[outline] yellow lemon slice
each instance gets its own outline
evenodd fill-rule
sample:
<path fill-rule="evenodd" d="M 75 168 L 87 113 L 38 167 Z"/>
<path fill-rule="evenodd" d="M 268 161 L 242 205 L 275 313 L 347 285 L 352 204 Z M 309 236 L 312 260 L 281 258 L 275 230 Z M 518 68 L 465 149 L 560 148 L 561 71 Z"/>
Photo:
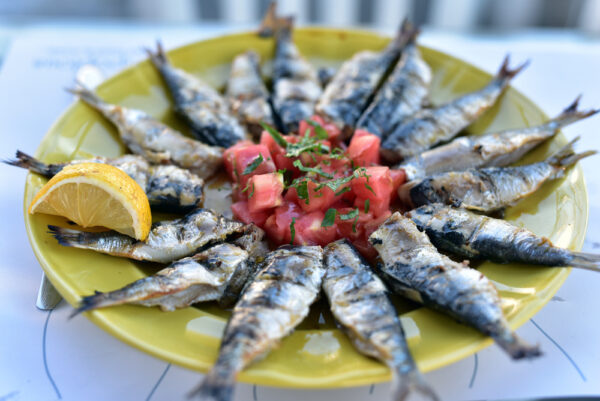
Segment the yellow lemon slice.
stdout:
<path fill-rule="evenodd" d="M 111 229 L 143 241 L 148 236 L 152 220 L 148 199 L 143 189 L 131 178 L 127 174 L 115 167 L 106 164 L 96 163 L 82 163 L 65 167 L 47 182 L 37 194 L 29 206 L 29 213 L 42 213 L 63 216 L 83 227 L 101 226 Z"/>

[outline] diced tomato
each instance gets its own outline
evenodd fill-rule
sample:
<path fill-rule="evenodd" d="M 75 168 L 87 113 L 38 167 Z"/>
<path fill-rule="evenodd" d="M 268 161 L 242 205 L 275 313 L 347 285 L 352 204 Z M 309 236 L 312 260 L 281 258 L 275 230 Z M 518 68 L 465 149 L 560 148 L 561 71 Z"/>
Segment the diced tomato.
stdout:
<path fill-rule="evenodd" d="M 248 188 L 246 192 L 248 195 L 248 207 L 250 212 L 254 213 L 279 206 L 283 203 L 282 193 L 284 188 L 283 177 L 280 173 L 271 173 L 267 174 L 253 175 L 248 182 Z"/>
<path fill-rule="evenodd" d="M 247 195 L 245 190 L 244 192 L 242 187 L 238 184 L 234 184 L 232 187 L 232 194 L 231 196 L 234 203 L 241 201 L 247 201 Z"/>
<path fill-rule="evenodd" d="M 390 196 L 383 198 L 379 200 L 367 199 L 357 197 L 354 202 L 355 207 L 362 211 L 367 210 L 366 203 L 367 200 L 369 201 L 369 205 L 368 209 L 369 213 L 374 217 L 378 217 L 384 214 L 389 211 L 390 207 Z"/>
<path fill-rule="evenodd" d="M 269 151 L 267 147 L 263 145 L 252 145 L 238 148 L 233 152 L 234 166 L 233 179 L 238 182 L 242 188 L 245 188 L 246 184 L 250 178 L 255 175 L 271 173 L 276 171 L 276 168 Z M 254 161 L 261 154 L 263 160 L 253 171 L 247 174 L 244 174 L 246 167 Z"/>
<path fill-rule="evenodd" d="M 341 216 L 346 215 L 356 209 L 351 207 L 345 207 L 337 210 L 336 222 L 337 230 L 340 236 L 340 237 L 347 238 L 351 240 L 355 240 L 364 236 L 364 224 L 373 218 L 371 214 L 366 214 L 359 210 L 358 219 L 355 218 L 346 220 L 342 220 Z"/>
<path fill-rule="evenodd" d="M 368 241 L 366 238 L 361 238 L 353 241 L 352 242 L 355 248 L 368 260 L 373 261 L 377 257 L 378 253 Z"/>
<path fill-rule="evenodd" d="M 302 199 L 299 198 L 296 188 L 290 188 L 286 195 L 286 199 L 297 203 L 301 207 L 304 212 L 310 212 L 318 210 L 327 210 L 334 201 L 334 193 L 329 187 L 323 187 L 317 191 L 316 188 L 318 184 L 312 181 L 307 181 L 308 196 L 308 200 Z"/>
<path fill-rule="evenodd" d="M 234 171 L 235 160 L 234 155 L 236 151 L 246 147 L 254 145 L 250 140 L 245 140 L 240 142 L 225 150 L 223 154 L 223 158 L 225 167 L 232 180 L 236 181 L 236 177 Z"/>
<path fill-rule="evenodd" d="M 246 224 L 253 223 L 261 227 L 262 227 L 269 216 L 270 212 L 269 210 L 260 211 L 254 213 L 249 210 L 248 205 L 248 201 L 240 201 L 231 205 L 232 212 L 234 217 L 240 221 Z"/>
<path fill-rule="evenodd" d="M 265 223 L 264 228 L 271 240 L 278 244 L 290 243 L 291 239 L 291 233 L 290 226 L 293 218 L 298 220 L 303 213 L 299 207 L 294 202 L 284 202 L 281 206 L 277 207 L 272 215 L 267 220 Z"/>
<path fill-rule="evenodd" d="M 372 167 L 366 167 L 365 172 L 366 176 L 360 176 L 351 181 L 352 185 L 352 189 L 356 196 L 365 199 L 377 200 L 385 197 L 389 197 L 393 189 L 392 182 L 389 172 L 389 168 L 385 166 L 376 166 Z"/>
<path fill-rule="evenodd" d="M 291 171 L 294 173 L 301 173 L 293 165 L 294 159 L 286 157 L 286 149 L 278 145 L 276 141 L 273 138 L 267 131 L 263 131 L 261 135 L 260 144 L 266 146 L 270 152 L 276 167 L 280 170 L 284 170 Z M 291 135 L 287 135 L 283 137 L 287 142 L 292 143 L 296 143 L 299 137 Z"/>
<path fill-rule="evenodd" d="M 295 230 L 294 244 L 301 245 L 326 245 L 336 239 L 337 232 L 335 226 L 323 227 L 321 225 L 325 215 L 322 211 L 315 211 L 304 215 L 297 219 L 294 226 Z"/>
<path fill-rule="evenodd" d="M 324 122 L 326 121 L 323 118 L 317 115 L 314 115 L 309 118 L 323 127 L 327 133 L 329 141 L 335 142 L 338 140 L 341 133 L 341 130 L 333 124 Z M 304 136 L 307 130 L 309 130 L 311 136 L 316 136 L 315 127 L 303 120 L 299 125 L 298 135 Z"/>
<path fill-rule="evenodd" d="M 378 229 L 380 225 L 384 223 L 391 215 L 392 214 L 390 210 L 388 210 L 384 212 L 378 217 L 371 219 L 364 224 L 364 234 L 366 239 L 368 239 L 371 234 Z"/>
<path fill-rule="evenodd" d="M 376 165 L 380 163 L 379 153 L 380 143 L 381 142 L 380 138 L 365 131 L 357 130 L 351 140 L 347 153 L 351 160 L 353 160 L 356 166 L 367 166 Z"/>

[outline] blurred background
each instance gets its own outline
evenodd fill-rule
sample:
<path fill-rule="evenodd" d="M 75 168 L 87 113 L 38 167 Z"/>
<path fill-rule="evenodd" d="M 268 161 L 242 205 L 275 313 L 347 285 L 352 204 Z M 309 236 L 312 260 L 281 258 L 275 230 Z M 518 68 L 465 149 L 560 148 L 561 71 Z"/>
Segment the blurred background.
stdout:
<path fill-rule="evenodd" d="M 280 12 L 296 14 L 299 24 L 321 24 L 335 26 L 362 26 L 381 29 L 386 29 L 396 25 L 401 16 L 407 16 L 417 23 L 425 26 L 429 29 L 440 29 L 466 32 L 475 31 L 503 31 L 526 30 L 539 28 L 570 29 L 592 34 L 600 34 L 600 0 L 279 0 Z M 23 24 L 60 20 L 64 22 L 73 21 L 80 23 L 85 20 L 172 24 L 193 24 L 205 22 L 244 24 L 255 24 L 263 14 L 270 0 L 17 0 L 0 0 L 0 23 L 4 25 Z"/>

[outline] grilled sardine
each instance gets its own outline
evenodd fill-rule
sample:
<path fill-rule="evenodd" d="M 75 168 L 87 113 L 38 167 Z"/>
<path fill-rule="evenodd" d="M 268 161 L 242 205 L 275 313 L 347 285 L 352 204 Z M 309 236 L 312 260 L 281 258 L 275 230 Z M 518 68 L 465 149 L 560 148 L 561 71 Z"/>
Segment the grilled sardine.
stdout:
<path fill-rule="evenodd" d="M 595 150 L 576 154 L 571 146 L 578 137 L 555 154 L 544 161 L 528 165 L 512 167 L 494 167 L 479 169 L 471 169 L 459 172 L 439 173 L 421 180 L 411 181 L 401 186 L 398 190 L 399 197 L 405 204 L 414 207 L 432 203 L 441 203 L 451 205 L 459 205 L 465 208 L 488 213 L 510 206 L 538 190 L 544 182 L 563 177 L 567 168 L 583 158 L 595 154 Z"/>
<path fill-rule="evenodd" d="M 253 51 L 248 51 L 239 55 L 233 60 L 229 79 L 227 83 L 226 96 L 232 112 L 245 127 L 250 134 L 255 138 L 259 138 L 263 129 L 259 122 L 264 122 L 270 125 L 274 125 L 271 107 L 269 103 L 269 94 L 260 74 L 259 57 L 257 53 Z"/>
<path fill-rule="evenodd" d="M 497 263 L 523 263 L 550 266 L 571 266 L 600 272 L 600 255 L 576 252 L 554 246 L 550 240 L 536 235 L 532 232 L 524 228 L 517 227 L 506 221 L 476 214 L 464 209 L 456 209 L 440 204 L 424 205 L 407 213 L 420 230 L 425 232 L 433 244 L 439 249 L 463 257 L 471 259 L 487 259 Z"/>
<path fill-rule="evenodd" d="M 597 110 L 577 111 L 578 97 L 574 102 L 555 118 L 539 126 L 510 130 L 477 136 L 466 136 L 460 137 L 444 145 L 428 150 L 401 163 L 397 168 L 405 170 L 408 180 L 420 179 L 438 173 L 453 171 L 462 171 L 470 168 L 497 167 L 506 166 L 521 159 L 527 152 L 558 133 L 561 128 L 565 126 L 595 114 L 599 111 Z"/>
<path fill-rule="evenodd" d="M 419 371 L 409 351 L 402 325 L 392 304 L 387 296 L 385 286 L 353 247 L 347 240 L 340 240 L 328 245 L 324 250 L 324 263 L 328 271 L 323 280 L 323 288 L 329 301 L 332 313 L 343 330 L 349 337 L 354 345 L 361 353 L 379 360 L 388 365 L 392 372 L 393 381 L 392 400 L 397 401 L 404 400 L 412 389 L 417 390 L 432 399 L 437 399 L 434 392 L 426 383 Z"/>
<path fill-rule="evenodd" d="M 372 102 L 359 119 L 356 128 L 365 130 L 384 139 L 400 124 L 414 115 L 428 102 L 429 88 L 432 78 L 431 69 L 422 58 L 416 43 L 416 37 L 420 31 L 410 28 L 411 35 L 406 46 L 404 47 L 399 61 L 376 95 Z"/>
<path fill-rule="evenodd" d="M 177 131 L 158 121 L 143 111 L 132 109 L 106 103 L 87 88 L 80 86 L 69 91 L 77 96 L 83 101 L 100 112 L 117 127 L 121 138 L 129 149 L 136 154 L 142 156 L 150 162 L 156 164 L 173 164 L 191 171 L 202 178 L 207 178 L 213 175 L 221 166 L 223 149 L 219 147 L 212 147 L 187 137 Z"/>
<path fill-rule="evenodd" d="M 538 347 L 526 344 L 510 329 L 501 309 L 499 296 L 496 289 L 490 281 L 478 271 L 455 262 L 438 252 L 424 233 L 420 232 L 412 220 L 396 212 L 369 237 L 369 241 L 376 249 L 383 263 L 379 268 L 383 277 L 394 291 L 399 294 L 446 314 L 468 325 L 489 336 L 514 359 L 537 357 L 540 353 Z"/>
<path fill-rule="evenodd" d="M 421 110 L 412 118 L 405 121 L 394 129 L 381 144 L 381 155 L 390 162 L 395 162 L 415 156 L 439 143 L 450 140 L 462 130 L 472 123 L 487 110 L 493 106 L 512 78 L 524 68 L 526 64 L 512 70 L 507 67 L 509 61 L 507 56 L 498 73 L 487 86 L 476 92 L 470 93 L 439 107 Z"/>
<path fill-rule="evenodd" d="M 294 247 L 284 246 L 270 253 L 255 278 L 244 291 L 240 299 L 235 306 L 223 336 L 217 361 L 200 386 L 191 393 L 203 400 L 227 401 L 232 399 L 234 383 L 237 374 L 252 362 L 275 347 L 282 338 L 290 334 L 293 330 L 308 314 L 310 305 L 315 301 L 320 290 L 325 270 L 322 263 L 323 251 L 319 246 L 304 246 Z"/>
<path fill-rule="evenodd" d="M 215 146 L 229 147 L 246 138 L 245 132 L 234 116 L 230 112 L 226 100 L 213 88 L 196 77 L 180 69 L 174 67 L 170 64 L 159 41 L 156 52 L 147 51 L 151 61 L 160 73 L 165 81 L 174 100 L 176 112 L 188 122 L 195 136 L 204 143 Z"/>
<path fill-rule="evenodd" d="M 216 214 L 208 209 L 198 209 L 179 219 L 154 223 L 151 228 L 148 238 L 144 241 L 138 241 L 131 237 L 111 231 L 103 232 L 87 232 L 48 225 L 50 232 L 58 241 L 60 245 L 84 249 L 88 249 L 103 253 L 132 259 L 164 263 L 168 263 L 194 254 L 202 247 L 211 243 L 223 241 L 232 234 L 241 232 L 244 228 L 243 224 Z"/>

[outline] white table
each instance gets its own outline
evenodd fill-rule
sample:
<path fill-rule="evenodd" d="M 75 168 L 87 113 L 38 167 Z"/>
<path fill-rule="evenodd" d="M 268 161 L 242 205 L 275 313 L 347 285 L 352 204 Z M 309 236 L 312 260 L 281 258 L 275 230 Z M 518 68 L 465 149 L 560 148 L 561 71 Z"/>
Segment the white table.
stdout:
<path fill-rule="evenodd" d="M 40 278 L 40 269 L 27 240 L 22 217 L 22 196 L 25 172 L 5 165 L 0 165 L 0 255 L 0 366 L 0 400 L 93 400 L 116 399 L 139 400 L 184 400 L 186 392 L 199 382 L 201 375 L 154 358 L 128 346 L 104 332 L 83 317 L 67 320 L 71 308 L 63 302 L 51 313 L 38 311 L 34 305 Z M 231 30 L 221 26 L 169 28 L 106 26 L 40 26 L 12 31 L 11 44 L 0 75 L 0 132 L 2 136 L 1 158 L 11 158 L 17 148 L 32 154 L 50 125 L 73 99 L 61 89 L 72 82 L 73 74 L 81 63 L 96 62 L 106 72 L 112 74 L 120 68 L 144 57 L 139 47 L 148 45 L 160 36 L 168 48 Z M 539 342 L 546 355 L 536 361 L 513 363 L 494 345 L 469 358 L 426 375 L 428 380 L 445 400 L 501 399 L 567 395 L 600 395 L 600 325 L 597 320 L 600 307 L 600 275 L 589 272 L 574 271 L 552 301 L 517 332 L 529 341 Z M 422 43 L 448 52 L 490 71 L 495 71 L 506 52 L 511 51 L 514 62 L 531 58 L 531 66 L 513 84 L 551 115 L 556 114 L 580 93 L 584 93 L 582 107 L 600 107 L 600 43 L 574 36 L 529 34 L 501 37 L 465 37 L 425 31 Z M 388 400 L 389 384 L 337 390 L 288 390 L 238 384 L 235 400 Z M 587 180 L 590 202 L 590 223 L 584 251 L 600 252 L 600 156 L 582 161 Z M 577 124 L 564 130 L 569 138 L 582 133 L 579 149 L 600 148 L 600 116 Z"/>

